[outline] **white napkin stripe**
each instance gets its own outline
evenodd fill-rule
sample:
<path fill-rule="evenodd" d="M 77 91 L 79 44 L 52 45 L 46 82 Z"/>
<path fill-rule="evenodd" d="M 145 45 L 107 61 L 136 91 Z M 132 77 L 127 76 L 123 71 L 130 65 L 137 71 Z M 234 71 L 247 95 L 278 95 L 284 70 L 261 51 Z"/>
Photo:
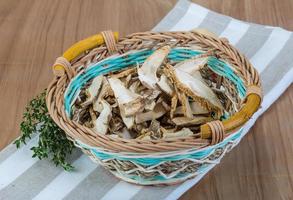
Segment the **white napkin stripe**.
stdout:
<path fill-rule="evenodd" d="M 189 30 L 199 26 L 200 24 L 204 19 L 207 15 L 209 11 L 208 9 L 202 7 L 195 4 L 191 4 L 188 9 L 186 13 L 178 22 L 178 23 L 173 26 L 170 30 L 172 31 L 176 31 L 180 30 L 181 31 L 185 30 Z M 194 10 L 197 10 L 197 12 L 194 12 Z"/>
<path fill-rule="evenodd" d="M 44 188 L 38 195 L 34 197 L 34 200 L 44 200 L 49 199 L 47 200 L 56 199 L 54 200 L 62 199 L 68 194 L 85 178 L 94 170 L 97 168 L 97 164 L 90 160 L 87 156 L 88 155 L 83 155 L 79 158 L 72 164 L 79 171 L 68 172 L 64 171 L 61 173 Z"/>
<path fill-rule="evenodd" d="M 118 182 L 113 188 L 106 193 L 101 200 L 111 200 L 115 199 L 128 200 L 130 199 L 144 187 L 138 185 L 134 185 L 127 183 L 123 181 Z"/>
<path fill-rule="evenodd" d="M 232 19 L 225 30 L 224 30 L 220 36 L 220 37 L 224 37 L 229 39 L 229 42 L 234 45 L 235 44 L 243 37 L 248 30 L 249 29 L 249 25 L 238 20 L 234 19 Z"/>
<path fill-rule="evenodd" d="M 4 160 L 0 165 L 0 190 L 2 189 L 11 183 L 23 173 L 38 161 L 38 159 L 36 158 L 32 158 L 32 152 L 29 148 L 33 147 L 36 143 L 37 145 L 38 137 L 33 137 L 27 144 Z"/>
<path fill-rule="evenodd" d="M 266 42 L 264 44 L 250 60 L 252 64 L 258 71 L 260 74 L 268 65 L 278 54 L 282 49 L 291 36 L 291 32 L 289 32 L 283 29 L 279 28 L 274 28 Z"/>

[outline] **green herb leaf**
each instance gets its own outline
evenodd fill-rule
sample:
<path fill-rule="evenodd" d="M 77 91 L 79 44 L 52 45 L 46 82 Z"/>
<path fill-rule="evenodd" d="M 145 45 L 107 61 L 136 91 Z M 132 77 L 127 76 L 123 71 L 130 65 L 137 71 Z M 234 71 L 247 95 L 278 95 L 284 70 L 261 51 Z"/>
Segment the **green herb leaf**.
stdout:
<path fill-rule="evenodd" d="M 38 157 L 39 159 L 50 158 L 53 163 L 57 166 L 59 165 L 68 171 L 74 168 L 68 163 L 66 158 L 70 155 L 75 147 L 72 141 L 68 140 L 64 131 L 60 129 L 50 116 L 47 108 L 45 99 L 46 95 L 46 90 L 35 98 L 31 100 L 25 109 L 23 116 L 23 120 L 20 125 L 20 129 L 22 134 L 14 143 L 18 149 L 21 144 L 26 144 L 26 140 L 31 138 L 34 133 L 39 132 L 39 138 L 38 145 L 31 148 L 33 152 L 33 157 Z"/>

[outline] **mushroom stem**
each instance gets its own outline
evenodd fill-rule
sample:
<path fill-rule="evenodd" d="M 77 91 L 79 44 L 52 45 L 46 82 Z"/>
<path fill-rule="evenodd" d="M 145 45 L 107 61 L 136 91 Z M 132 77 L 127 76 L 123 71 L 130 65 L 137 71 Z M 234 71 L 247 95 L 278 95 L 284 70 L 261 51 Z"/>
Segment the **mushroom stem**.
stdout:
<path fill-rule="evenodd" d="M 169 53 L 171 48 L 169 46 L 165 46 L 155 51 L 152 55 L 148 57 L 141 67 L 138 67 L 137 71 L 138 73 L 138 77 L 142 84 L 146 87 L 150 89 L 157 89 L 157 87 L 156 83 L 158 82 L 157 73 L 158 68 L 159 68 Z"/>
<path fill-rule="evenodd" d="M 111 117 L 112 117 L 112 111 L 111 107 L 108 102 L 103 100 L 101 103 L 103 107 L 103 109 L 98 118 L 94 121 L 94 125 L 93 129 L 96 133 L 101 134 L 106 134 L 109 126 L 109 122 Z"/>
<path fill-rule="evenodd" d="M 135 122 L 137 123 L 141 123 L 147 121 L 153 120 L 159 118 L 164 115 L 167 111 L 162 104 L 163 103 L 160 103 L 156 105 L 152 111 L 150 111 L 143 113 L 139 113 L 136 115 Z"/>

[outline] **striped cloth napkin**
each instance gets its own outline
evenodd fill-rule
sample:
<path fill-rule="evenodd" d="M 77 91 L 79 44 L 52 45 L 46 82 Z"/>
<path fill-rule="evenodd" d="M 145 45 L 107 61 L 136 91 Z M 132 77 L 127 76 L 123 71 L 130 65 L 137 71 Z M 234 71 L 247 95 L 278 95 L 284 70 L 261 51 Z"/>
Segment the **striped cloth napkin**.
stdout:
<path fill-rule="evenodd" d="M 163 187 L 145 187 L 133 185 L 118 180 L 108 172 L 101 167 L 96 165 L 86 156 L 77 151 L 72 155 L 71 160 L 77 171 L 68 173 L 46 161 L 41 161 L 31 158 L 31 152 L 29 149 L 37 142 L 38 136 L 36 135 L 27 146 L 23 146 L 20 150 L 16 150 L 14 145 L 10 145 L 0 153 L 0 199 L 19 199 L 23 200 L 28 199 L 68 199 L 72 200 L 77 199 L 85 199 L 89 200 L 94 199 L 141 199 L 177 199 L 186 191 L 199 181 L 206 174 L 203 174 L 182 184 L 173 186 Z M 185 0 L 180 0 L 172 10 L 168 14 L 154 29 L 156 31 L 164 31 L 169 30 L 176 31 L 193 29 L 197 27 L 208 29 L 221 37 L 225 37 L 242 52 L 247 56 L 260 73 L 263 85 L 264 97 L 261 108 L 253 117 L 245 127 L 244 133 L 246 133 L 256 120 L 284 91 L 292 82 L 293 78 L 293 36 L 290 32 L 278 27 L 271 27 L 248 23 L 237 20 L 227 16 L 221 15 Z"/>

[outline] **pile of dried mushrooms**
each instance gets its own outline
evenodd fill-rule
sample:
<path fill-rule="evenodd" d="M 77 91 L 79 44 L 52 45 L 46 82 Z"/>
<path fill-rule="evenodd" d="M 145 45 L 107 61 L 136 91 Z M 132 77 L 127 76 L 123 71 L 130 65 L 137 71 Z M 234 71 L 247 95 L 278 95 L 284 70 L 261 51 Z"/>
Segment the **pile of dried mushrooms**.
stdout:
<path fill-rule="evenodd" d="M 73 120 L 92 129 L 97 134 L 108 134 L 114 137 L 119 137 L 127 139 L 134 138 L 145 139 L 156 139 L 189 136 L 195 133 L 199 132 L 199 125 L 218 118 L 223 114 L 223 107 L 221 102 L 213 90 L 208 85 L 201 75 L 201 70 L 206 68 L 208 56 L 202 56 L 196 57 L 171 65 L 166 57 L 170 51 L 170 46 L 165 46 L 155 51 L 143 64 L 113 73 L 96 77 L 84 87 L 73 106 Z"/>

